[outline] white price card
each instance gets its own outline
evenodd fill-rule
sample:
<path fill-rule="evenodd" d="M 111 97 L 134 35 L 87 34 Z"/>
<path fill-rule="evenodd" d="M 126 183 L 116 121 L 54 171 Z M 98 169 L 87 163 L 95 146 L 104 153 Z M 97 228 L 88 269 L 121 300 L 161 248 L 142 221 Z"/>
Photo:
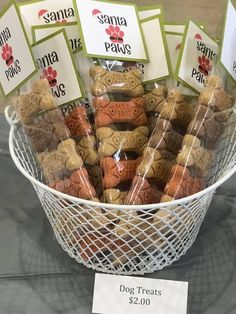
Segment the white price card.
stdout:
<path fill-rule="evenodd" d="M 73 0 L 32 0 L 30 1 L 26 1 L 18 4 L 21 15 L 23 19 L 24 25 L 30 42 L 32 42 L 31 26 L 35 25 L 44 25 L 53 24 L 58 23 L 56 24 L 67 22 L 76 22 L 75 14 L 73 6 Z"/>
<path fill-rule="evenodd" d="M 147 46 L 149 58 L 149 63 L 144 64 L 144 70 L 143 83 L 147 84 L 148 83 L 157 81 L 166 78 L 170 76 L 171 69 L 171 65 L 167 47 L 166 38 L 163 27 L 161 15 L 148 18 L 141 21 L 142 28 Z"/>
<path fill-rule="evenodd" d="M 63 105 L 74 101 L 82 98 L 82 85 L 71 50 L 68 43 L 66 34 L 64 28 L 43 39 L 37 42 L 32 46 L 35 59 L 39 69 L 42 73 L 42 77 L 48 80 L 53 96 L 56 98 L 59 105 Z"/>
<path fill-rule="evenodd" d="M 126 3 L 105 1 L 83 0 L 74 0 L 74 4 L 75 10 L 78 20 L 80 34 L 81 36 L 83 49 L 86 56 L 91 57 L 120 60 L 148 62 L 148 55 L 141 27 L 137 13 L 136 5 L 128 3 Z"/>
<path fill-rule="evenodd" d="M 236 9 L 230 0 L 228 3 L 226 16 L 223 41 L 221 55 L 221 62 L 226 69 L 229 74 L 233 79 L 235 82 L 236 80 Z"/>
<path fill-rule="evenodd" d="M 32 77 L 37 71 L 36 65 L 34 61 L 30 47 L 23 27 L 21 18 L 18 11 L 16 3 L 14 1 L 10 1 L 3 9 L 0 13 L 0 81 L 2 90 L 5 96 L 9 96 L 12 94 Z"/>
<path fill-rule="evenodd" d="M 92 313 L 103 314 L 159 314 L 187 314 L 188 283 L 186 282 L 153 279 L 122 276 L 117 276 L 101 274 L 96 274 L 95 281 Z"/>
<path fill-rule="evenodd" d="M 204 86 L 206 78 L 212 73 L 214 66 L 218 56 L 219 50 L 219 46 L 210 36 L 206 34 L 200 26 L 189 20 L 188 24 L 185 31 L 183 41 L 181 45 L 180 53 L 177 64 L 175 77 L 184 84 L 193 89 L 197 93 L 201 92 L 201 91 Z"/>
<path fill-rule="evenodd" d="M 162 6 L 156 5 L 150 5 L 146 6 L 142 6 L 138 7 L 138 12 L 140 20 L 141 20 L 152 17 L 158 15 L 162 14 L 163 13 Z"/>

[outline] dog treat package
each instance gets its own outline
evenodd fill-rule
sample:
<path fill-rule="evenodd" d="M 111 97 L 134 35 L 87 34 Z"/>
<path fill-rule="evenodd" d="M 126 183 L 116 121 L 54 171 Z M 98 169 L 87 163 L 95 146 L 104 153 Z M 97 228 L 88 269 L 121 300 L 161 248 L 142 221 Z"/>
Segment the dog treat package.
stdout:
<path fill-rule="evenodd" d="M 76 127 L 72 115 L 71 122 L 66 123 L 61 111 L 52 95 L 47 80 L 38 79 L 32 83 L 31 90 L 17 97 L 15 106 L 24 130 L 28 138 L 44 177 L 44 182 L 52 188 L 60 192 L 84 199 L 91 200 L 97 197 L 96 191 L 92 185 L 87 171 L 84 165 L 88 159 L 86 152 L 87 147 L 92 149 L 91 159 L 95 159 L 94 154 L 96 154 L 93 145 L 96 139 L 91 139 L 92 143 L 87 144 L 86 140 L 90 138 L 89 134 L 91 127 L 86 118 L 86 114 L 82 107 L 78 107 L 80 111 L 74 114 L 78 120 L 78 127 Z M 77 145 L 76 141 L 78 134 L 87 136 L 80 139 Z M 81 147 L 81 141 L 85 139 L 85 144 Z"/>
<path fill-rule="evenodd" d="M 101 170 L 102 170 L 102 178 L 104 191 L 103 196 L 103 201 L 114 204 L 123 204 L 129 190 L 137 168 L 141 160 L 141 156 L 148 142 L 149 132 L 147 125 L 146 104 L 142 82 L 142 74 L 138 68 L 131 65 L 129 69 L 122 67 L 122 63 L 111 61 L 105 65 L 103 60 L 102 65 L 93 65 L 90 70 L 90 75 L 93 81 L 91 88 L 93 99 L 92 103 L 95 111 L 95 117 L 96 135 L 98 143 L 98 152 Z"/>

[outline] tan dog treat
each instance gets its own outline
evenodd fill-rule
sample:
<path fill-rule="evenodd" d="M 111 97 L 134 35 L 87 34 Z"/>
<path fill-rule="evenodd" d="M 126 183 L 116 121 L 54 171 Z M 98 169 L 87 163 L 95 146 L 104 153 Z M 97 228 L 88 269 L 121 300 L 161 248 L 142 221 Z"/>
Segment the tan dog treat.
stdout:
<path fill-rule="evenodd" d="M 72 173 L 72 174 L 69 178 L 52 183 L 48 186 L 62 193 L 70 195 L 76 197 L 84 199 L 90 200 L 96 197 L 96 193 L 90 182 L 87 170 L 85 168 L 81 168 Z"/>
<path fill-rule="evenodd" d="M 106 189 L 108 189 L 113 188 L 120 184 L 120 183 L 128 181 L 133 179 L 135 175 L 137 167 L 141 161 L 141 157 L 135 160 L 130 160 L 116 161 L 114 158 L 110 157 L 106 157 L 101 160 L 101 167 L 104 175 L 103 178 L 103 184 Z"/>
<path fill-rule="evenodd" d="M 142 84 L 142 74 L 138 69 L 134 69 L 124 73 L 107 71 L 103 67 L 99 66 L 93 66 L 90 70 L 90 75 L 94 82 L 91 89 L 93 96 L 98 97 L 103 95 L 109 92 L 112 93 L 121 93 L 131 97 L 138 97 L 144 95 L 144 90 Z"/>
<path fill-rule="evenodd" d="M 181 151 L 180 152 L 177 157 L 177 161 L 180 165 L 194 169 L 195 175 L 199 177 L 206 177 L 208 174 L 210 170 L 212 163 L 213 159 L 212 158 L 212 153 L 208 150 L 202 147 L 201 144 L 200 140 L 196 137 L 191 135 L 185 135 L 183 142 L 183 146 Z"/>
<path fill-rule="evenodd" d="M 169 162 L 168 161 L 163 159 L 161 153 L 157 150 L 150 147 L 147 147 L 144 152 L 143 155 L 143 159 L 141 163 L 137 168 L 137 172 L 136 173 L 140 176 L 147 178 L 155 178 L 159 181 L 158 182 L 165 185 L 167 183 L 173 163 Z"/>
<path fill-rule="evenodd" d="M 163 86 L 159 86 L 158 88 L 153 89 L 153 91 L 145 95 L 144 96 L 144 97 L 146 101 L 146 111 L 156 112 L 160 113 L 166 101 L 167 96 L 168 92 L 167 88 Z"/>
<path fill-rule="evenodd" d="M 177 165 L 172 168 L 169 182 L 167 183 L 164 191 L 166 195 L 168 195 L 174 199 L 178 199 L 186 197 L 194 194 L 201 191 L 204 187 L 204 183 L 203 179 L 200 178 L 195 176 L 191 176 L 189 171 L 187 168 L 180 165 Z"/>
<path fill-rule="evenodd" d="M 86 110 L 84 107 L 81 106 L 79 107 L 74 108 L 68 116 L 66 116 L 64 120 L 67 126 L 70 130 L 72 137 L 78 137 L 87 136 L 91 134 L 92 132 L 92 128 L 89 121 L 88 120 Z"/>
<path fill-rule="evenodd" d="M 186 129 L 191 121 L 193 119 L 195 106 L 192 105 L 187 103 L 183 95 L 176 91 L 175 91 L 171 93 L 161 111 L 161 117 L 164 119 L 169 120 L 175 124 L 179 125 L 179 126 L 184 128 L 186 131 Z"/>
<path fill-rule="evenodd" d="M 32 88 L 32 92 L 38 94 L 51 94 L 51 90 L 48 82 L 46 79 L 40 79 L 42 80 L 38 80 L 34 82 L 33 81 Z"/>
<path fill-rule="evenodd" d="M 134 205 L 139 205 L 152 204 L 159 203 L 162 195 L 162 192 L 159 190 L 157 188 L 154 184 L 148 183 L 150 182 L 146 179 L 137 175 L 134 179 L 129 193 L 125 202 L 125 204 Z"/>
<path fill-rule="evenodd" d="M 97 129 L 97 139 L 101 141 L 100 148 L 99 146 L 98 152 L 99 156 L 108 157 L 113 156 L 117 152 L 126 152 L 131 151 L 135 152 L 140 155 L 141 155 L 148 142 L 148 136 L 149 132 L 147 127 L 139 127 L 131 131 L 115 131 L 110 128 L 104 128 L 106 127 Z"/>
<path fill-rule="evenodd" d="M 89 176 L 93 185 L 94 186 L 98 196 L 99 196 L 103 193 L 103 189 L 102 178 L 101 170 L 98 164 L 91 166 L 87 166 L 87 171 L 88 169 Z"/>
<path fill-rule="evenodd" d="M 183 139 L 183 136 L 174 130 L 170 122 L 166 120 L 162 119 L 158 119 L 154 133 L 151 137 L 149 141 L 150 146 L 159 150 L 166 150 L 172 152 L 172 153 L 177 155 L 181 147 Z"/>
<path fill-rule="evenodd" d="M 142 96 L 134 99 L 127 102 L 117 102 L 111 101 L 104 99 L 95 98 L 93 101 L 93 105 L 96 110 L 96 115 L 95 122 L 97 127 L 104 127 L 114 123 L 129 123 L 134 126 L 141 126 L 147 124 L 147 117 L 145 111 L 145 100 Z"/>
<path fill-rule="evenodd" d="M 75 143 L 72 139 L 68 139 L 59 144 L 57 150 L 50 152 L 44 152 L 37 155 L 37 158 L 42 168 L 45 179 L 49 182 L 49 184 L 60 179 L 64 179 L 64 177 L 83 166 L 83 162 L 81 158 L 77 153 Z"/>
<path fill-rule="evenodd" d="M 96 147 L 96 141 L 95 137 L 91 135 L 92 136 L 87 136 L 81 139 L 76 146 L 76 149 L 78 153 L 82 158 L 84 163 L 88 165 L 95 165 L 98 161 L 98 155 Z"/>
<path fill-rule="evenodd" d="M 55 100 L 51 94 L 50 90 L 46 89 L 48 90 L 42 90 L 42 93 L 34 92 L 33 91 L 25 95 L 23 95 L 19 96 L 17 101 L 16 108 L 22 123 L 24 124 L 28 124 L 33 123 L 34 118 L 40 113 L 49 110 L 58 108 L 56 103 Z"/>
<path fill-rule="evenodd" d="M 128 192 L 121 191 L 118 189 L 109 189 L 105 190 L 103 195 L 104 197 L 104 201 L 107 203 L 112 204 L 123 205 L 128 194 Z"/>

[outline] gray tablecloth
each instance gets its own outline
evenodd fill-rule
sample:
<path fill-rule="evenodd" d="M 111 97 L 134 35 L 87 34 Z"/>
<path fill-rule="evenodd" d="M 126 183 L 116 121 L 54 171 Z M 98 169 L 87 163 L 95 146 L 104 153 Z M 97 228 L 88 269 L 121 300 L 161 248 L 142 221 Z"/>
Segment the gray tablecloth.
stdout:
<path fill-rule="evenodd" d="M 9 129 L 4 117 L 0 115 L 0 266 L 0 314 L 72 314 L 76 313 L 83 314 L 91 314 L 94 277 L 94 272 L 78 264 L 66 254 L 56 242 L 45 214 L 30 183 L 20 174 L 11 160 L 8 149 L 8 137 Z M 187 254 L 179 261 L 167 269 L 147 276 L 151 278 L 156 278 L 189 281 L 189 295 L 188 314 L 236 314 L 236 175 L 225 184 L 219 188 L 214 198 L 197 240 Z"/>

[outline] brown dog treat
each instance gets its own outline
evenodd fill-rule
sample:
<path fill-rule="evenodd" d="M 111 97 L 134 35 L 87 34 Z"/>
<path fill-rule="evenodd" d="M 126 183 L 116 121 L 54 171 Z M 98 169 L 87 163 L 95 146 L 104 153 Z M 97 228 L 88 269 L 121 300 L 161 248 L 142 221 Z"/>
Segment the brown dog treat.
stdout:
<path fill-rule="evenodd" d="M 165 188 L 165 194 L 166 194 L 175 199 L 178 199 L 186 197 L 194 194 L 201 191 L 204 187 L 204 182 L 201 178 L 197 177 L 193 177 L 191 176 L 189 171 L 187 168 L 180 165 L 175 165 L 177 166 L 174 166 L 171 172 L 171 178 L 167 184 Z"/>
<path fill-rule="evenodd" d="M 78 153 L 82 158 L 84 163 L 88 165 L 95 165 L 98 161 L 98 155 L 96 147 L 96 141 L 95 137 L 91 135 L 92 136 L 87 136 L 81 139 L 76 146 L 76 149 Z"/>
<path fill-rule="evenodd" d="M 163 86 L 159 86 L 158 88 L 153 89 L 153 91 L 145 95 L 144 96 L 144 97 L 146 101 L 146 111 L 156 112 L 160 113 L 163 107 L 167 97 L 168 92 L 167 88 Z"/>
<path fill-rule="evenodd" d="M 117 102 L 111 101 L 104 99 L 94 98 L 93 105 L 96 110 L 96 115 L 95 122 L 98 127 L 104 127 L 114 123 L 129 123 L 134 126 L 141 126 L 147 124 L 147 117 L 145 111 L 145 100 L 142 96 L 134 99 L 127 102 Z"/>
<path fill-rule="evenodd" d="M 106 157 L 101 160 L 101 167 L 104 175 L 103 176 L 103 184 L 106 189 L 110 189 L 115 187 L 121 183 L 124 182 L 128 181 L 133 179 L 135 175 L 137 167 L 141 160 L 140 156 L 138 159 L 134 160 L 130 160 L 116 161 L 114 158 L 110 157 Z"/>
<path fill-rule="evenodd" d="M 122 191 L 121 191 L 118 189 L 108 189 L 106 190 L 105 190 L 103 195 L 105 203 L 121 205 L 123 205 L 128 194 L 128 192 Z"/>
<path fill-rule="evenodd" d="M 104 128 L 99 128 L 96 133 L 97 133 L 97 137 L 101 142 L 100 146 L 98 150 L 99 156 L 108 157 L 113 156 L 117 152 L 126 152 L 131 151 L 135 152 L 140 155 L 141 155 L 148 142 L 148 136 L 149 132 L 147 127 L 139 127 L 131 131 L 115 131 L 110 128 Z"/>
<path fill-rule="evenodd" d="M 45 152 L 37 154 L 37 158 L 42 168 L 45 179 L 49 182 L 49 184 L 60 179 L 64 179 L 64 176 L 66 176 L 75 170 L 79 169 L 83 166 L 83 162 L 81 158 L 77 153 L 75 143 L 72 139 L 68 139 L 59 144 L 57 150 L 50 152 Z"/>
<path fill-rule="evenodd" d="M 178 154 L 178 153 L 181 148 L 182 143 L 183 139 L 183 136 L 174 130 L 170 122 L 166 120 L 162 119 L 158 119 L 154 133 L 151 137 L 149 141 L 150 146 L 159 150 L 163 150 L 163 149 L 171 152 L 174 154 Z"/>
<path fill-rule="evenodd" d="M 73 109 L 69 115 L 65 117 L 64 122 L 65 120 L 65 123 L 70 130 L 72 137 L 78 137 L 87 136 L 91 134 L 92 132 L 92 128 L 89 121 L 88 120 L 86 110 L 84 107 L 80 106 Z"/>
<path fill-rule="evenodd" d="M 89 176 L 94 187 L 96 191 L 98 196 L 99 196 L 103 193 L 103 189 L 102 178 L 101 170 L 98 164 L 95 165 L 86 167 L 89 174 Z"/>
<path fill-rule="evenodd" d="M 199 177 L 206 177 L 209 173 L 212 163 L 213 159 L 212 157 L 212 153 L 208 150 L 202 147 L 200 140 L 196 137 L 188 134 L 184 136 L 183 145 L 182 149 L 178 155 L 176 161 L 181 165 L 193 169 L 195 175 Z"/>
<path fill-rule="evenodd" d="M 93 66 L 90 70 L 90 75 L 94 82 L 91 89 L 93 96 L 98 97 L 103 95 L 109 92 L 114 93 L 118 93 L 125 94 L 131 97 L 138 97 L 144 95 L 144 90 L 142 84 L 142 74 L 138 69 L 134 69 L 129 71 L 125 73 L 115 72 L 105 70 L 102 66 Z"/>
<path fill-rule="evenodd" d="M 40 116 L 36 118 L 33 124 L 23 126 L 28 137 L 30 138 L 32 146 L 35 152 L 39 153 L 47 150 L 51 150 L 56 148 L 60 142 L 65 140 L 70 137 L 70 132 L 65 124 L 64 125 L 63 117 L 59 109 L 55 109 L 47 112 Z"/>
<path fill-rule="evenodd" d="M 205 147 L 212 150 L 215 149 L 220 140 L 224 130 L 224 125 L 220 122 L 215 119 L 215 115 L 216 115 L 210 108 L 205 106 L 199 105 L 196 109 L 195 116 L 194 118 L 189 125 L 187 131 L 187 133 L 193 135 L 197 137 L 203 142 Z"/>
<path fill-rule="evenodd" d="M 174 154 L 168 151 L 163 149 L 164 150 L 159 150 L 160 153 L 163 159 L 171 163 L 173 163 L 176 159 L 176 154 Z"/>
<path fill-rule="evenodd" d="M 137 169 L 136 173 L 140 176 L 150 179 L 151 178 L 156 178 L 158 182 L 165 185 L 167 183 L 173 163 L 171 163 L 163 159 L 161 153 L 157 150 L 150 147 L 147 147 L 144 152 L 143 154 L 143 158 L 140 164 L 137 168 Z"/>
<path fill-rule="evenodd" d="M 132 205 L 139 205 L 152 204 L 159 203 L 162 195 L 162 192 L 158 190 L 156 186 L 153 184 L 149 183 L 147 179 L 144 178 L 137 175 L 134 179 L 132 183 L 132 186 L 128 195 L 126 199 L 125 204 Z"/>
<path fill-rule="evenodd" d="M 168 120 L 177 125 L 185 129 L 186 131 L 186 129 L 193 118 L 194 114 L 194 106 L 190 104 L 186 103 L 185 99 L 183 95 L 176 91 L 175 91 L 171 93 L 161 111 L 161 118 Z"/>
<path fill-rule="evenodd" d="M 54 189 L 62 193 L 76 197 L 88 200 L 90 200 L 96 197 L 96 193 L 90 182 L 87 170 L 85 168 L 81 168 L 72 173 L 72 174 L 69 178 L 55 182 L 50 184 L 49 187 Z"/>

